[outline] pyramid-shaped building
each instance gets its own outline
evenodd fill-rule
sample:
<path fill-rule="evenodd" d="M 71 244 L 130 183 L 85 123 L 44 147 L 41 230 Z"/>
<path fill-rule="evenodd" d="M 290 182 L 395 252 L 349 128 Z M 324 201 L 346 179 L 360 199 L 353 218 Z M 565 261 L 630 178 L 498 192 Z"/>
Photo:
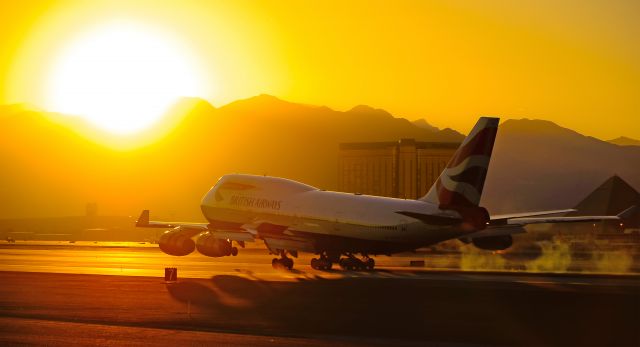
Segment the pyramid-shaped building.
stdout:
<path fill-rule="evenodd" d="M 578 210 L 567 215 L 616 215 L 634 205 L 638 207 L 634 213 L 623 220 L 625 228 L 640 228 L 640 193 L 633 188 L 628 183 L 618 176 L 614 175 L 593 191 L 573 208 Z"/>

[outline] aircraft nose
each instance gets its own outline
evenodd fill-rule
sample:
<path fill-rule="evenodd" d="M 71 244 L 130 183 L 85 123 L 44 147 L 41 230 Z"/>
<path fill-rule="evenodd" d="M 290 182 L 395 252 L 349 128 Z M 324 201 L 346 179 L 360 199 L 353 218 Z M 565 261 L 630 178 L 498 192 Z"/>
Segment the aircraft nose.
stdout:
<path fill-rule="evenodd" d="M 209 191 L 206 193 L 201 202 L 202 205 L 212 205 L 223 200 L 222 194 L 221 196 L 217 190 L 217 186 L 212 186 Z"/>

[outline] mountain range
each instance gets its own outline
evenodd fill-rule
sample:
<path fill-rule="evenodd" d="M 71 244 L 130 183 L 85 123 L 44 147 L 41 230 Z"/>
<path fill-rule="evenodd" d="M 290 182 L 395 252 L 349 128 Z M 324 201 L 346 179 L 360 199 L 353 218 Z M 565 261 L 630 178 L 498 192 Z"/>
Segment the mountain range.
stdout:
<path fill-rule="evenodd" d="M 88 125 L 80 120 L 16 106 L 0 106 L 0 125 L 5 132 L 0 141 L 0 159 L 5 164 L 0 176 L 2 193 L 0 218 L 10 218 L 75 215 L 82 214 L 86 203 L 96 202 L 101 215 L 136 215 L 141 209 L 149 208 L 156 217 L 200 221 L 199 200 L 220 175 L 234 172 L 273 175 L 299 180 L 323 189 L 335 190 L 337 186 L 338 144 L 344 142 L 392 141 L 402 138 L 414 138 L 420 141 L 460 142 L 465 136 L 451 129 L 438 129 L 425 122 L 411 122 L 382 110 L 361 105 L 344 112 L 322 107 L 292 103 L 267 95 L 261 95 L 216 108 L 201 99 L 185 98 L 166 114 L 165 125 L 150 129 L 139 137 L 157 137 L 141 146 L 124 150 L 102 145 L 86 136 Z M 585 136 L 547 121 L 521 119 L 504 121 L 500 126 L 482 202 L 493 213 L 544 208 L 562 208 L 572 206 L 608 177 L 617 173 L 635 187 L 640 187 L 640 147 L 616 145 Z"/>
<path fill-rule="evenodd" d="M 640 147 L 630 146 L 620 146 L 596 139 L 559 126 L 553 122 L 542 120 L 521 119 L 504 121 L 499 128 L 485 189 L 484 201 L 490 211 L 517 211 L 564 208 L 573 207 L 599 185 L 616 173 L 638 190 L 640 186 Z"/>
<path fill-rule="evenodd" d="M 608 140 L 607 142 L 618 145 L 623 146 L 640 146 L 640 140 L 638 140 L 622 136 L 619 137 L 611 140 Z"/>

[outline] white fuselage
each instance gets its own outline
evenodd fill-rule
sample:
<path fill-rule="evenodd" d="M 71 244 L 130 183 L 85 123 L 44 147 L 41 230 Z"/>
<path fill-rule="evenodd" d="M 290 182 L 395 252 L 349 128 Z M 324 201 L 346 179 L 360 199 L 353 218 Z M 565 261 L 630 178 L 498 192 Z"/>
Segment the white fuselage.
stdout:
<path fill-rule="evenodd" d="M 202 199 L 201 207 L 204 215 L 214 228 L 225 229 L 232 225 L 249 231 L 253 227 L 266 224 L 275 226 L 280 233 L 258 228 L 254 232 L 258 238 L 273 242 L 280 240 L 300 240 L 299 247 L 291 246 L 306 251 L 311 251 L 314 237 L 331 237 L 382 243 L 405 244 L 409 250 L 457 237 L 465 233 L 459 227 L 430 225 L 396 212 L 411 212 L 432 215 L 446 216 L 454 218 L 459 217 L 456 212 L 440 210 L 437 206 L 423 201 L 391 198 L 325 191 L 291 180 L 273 177 L 234 174 L 223 176 Z"/>

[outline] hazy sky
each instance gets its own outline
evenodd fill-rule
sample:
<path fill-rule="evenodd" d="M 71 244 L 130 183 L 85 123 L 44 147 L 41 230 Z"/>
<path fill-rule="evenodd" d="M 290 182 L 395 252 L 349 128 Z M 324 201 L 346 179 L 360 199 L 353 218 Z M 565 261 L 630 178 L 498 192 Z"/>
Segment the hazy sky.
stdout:
<path fill-rule="evenodd" d="M 70 44 L 101 25 L 117 20 L 137 23 L 162 37 L 169 38 L 193 68 L 201 83 L 192 92 L 218 106 L 234 100 L 266 92 L 290 101 L 328 106 L 342 111 L 358 104 L 368 104 L 410 119 L 425 118 L 434 125 L 468 131 L 479 115 L 498 115 L 504 118 L 543 118 L 597 138 L 608 139 L 623 135 L 640 139 L 640 1 L 353 1 L 28 1 L 2 4 L 0 23 L 0 76 L 3 80 L 0 103 L 27 102 L 47 109 L 51 91 L 49 80 L 57 61 Z"/>

